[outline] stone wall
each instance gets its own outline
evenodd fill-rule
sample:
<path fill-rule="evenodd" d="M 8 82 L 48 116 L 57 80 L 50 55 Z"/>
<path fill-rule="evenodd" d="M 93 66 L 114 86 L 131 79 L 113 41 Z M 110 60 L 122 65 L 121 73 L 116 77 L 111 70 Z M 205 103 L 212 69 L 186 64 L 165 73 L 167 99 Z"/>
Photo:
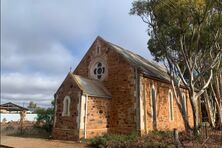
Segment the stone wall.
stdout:
<path fill-rule="evenodd" d="M 150 91 L 153 84 L 156 90 L 157 118 L 157 122 L 156 129 L 161 130 L 171 130 L 176 127 L 180 130 L 184 130 L 184 123 L 180 112 L 177 106 L 175 98 L 173 104 L 174 118 L 172 122 L 169 117 L 169 89 L 172 89 L 170 84 L 142 76 L 137 71 L 126 59 L 100 38 L 97 38 L 73 73 L 91 79 L 89 67 L 95 59 L 101 58 L 105 60 L 108 72 L 103 81 L 102 82 L 111 94 L 112 99 L 93 97 L 88 96 L 87 109 L 87 114 L 86 137 L 88 138 L 108 132 L 115 133 L 129 133 L 136 130 L 141 130 L 141 133 L 147 133 L 153 129 L 152 113 L 151 108 Z M 87 98 L 84 94 L 80 100 L 81 91 L 73 82 L 72 76 L 69 74 L 56 94 L 57 96 L 56 123 L 53 132 L 53 136 L 59 139 L 68 139 L 70 140 L 84 137 L 85 119 L 84 120 L 85 106 L 84 100 Z M 71 96 L 71 107 L 70 116 L 66 117 L 62 116 L 63 100 L 66 95 Z M 184 90 L 186 96 L 188 115 L 190 123 L 193 124 L 192 111 L 187 92 Z M 78 108 L 83 108 L 78 113 Z M 100 50 L 98 52 L 98 46 Z"/>
<path fill-rule="evenodd" d="M 75 140 L 77 140 L 79 137 L 79 131 L 77 127 L 78 125 L 78 111 L 77 107 L 79 104 L 80 93 L 81 93 L 79 88 L 78 87 L 74 82 L 73 78 L 69 73 L 68 75 L 57 92 L 55 96 L 56 96 L 56 111 L 55 115 L 56 115 L 54 123 L 53 133 L 53 137 L 56 139 Z M 63 109 L 63 101 L 66 95 L 70 97 L 70 115 L 68 116 L 64 116 L 62 115 Z"/>
<path fill-rule="evenodd" d="M 87 107 L 87 115 L 86 136 L 88 138 L 94 137 L 100 135 L 107 133 L 110 126 L 109 120 L 110 116 L 110 99 L 106 98 L 92 97 L 89 96 L 88 98 Z M 80 133 L 80 137 L 84 137 L 84 130 L 81 130 Z"/>
<path fill-rule="evenodd" d="M 156 91 L 156 101 L 157 107 L 156 105 L 157 111 L 157 124 L 156 129 L 161 130 L 171 130 L 174 128 L 176 128 L 180 130 L 185 130 L 184 123 L 183 121 L 181 112 L 180 112 L 176 102 L 176 98 L 174 96 L 173 101 L 173 120 L 170 120 L 169 98 L 169 90 L 171 90 L 173 94 L 173 90 L 170 84 L 148 78 L 143 78 L 141 79 L 142 83 L 142 90 L 144 90 L 143 96 L 143 98 L 145 94 L 145 98 L 144 105 L 146 101 L 146 103 L 145 110 L 146 114 L 143 119 L 145 122 L 144 132 L 146 133 L 154 129 L 152 114 L 151 101 L 151 88 L 153 85 Z M 190 102 L 188 97 L 188 93 L 187 91 L 183 89 L 183 91 L 186 96 L 186 105 L 188 112 L 188 116 L 191 126 L 193 125 L 192 110 Z"/>
<path fill-rule="evenodd" d="M 128 133 L 136 129 L 135 111 L 134 100 L 135 102 L 134 91 L 135 89 L 134 69 L 123 57 L 116 52 L 109 46 L 100 39 L 97 39 L 90 48 L 86 55 L 80 63 L 74 72 L 74 74 L 81 75 L 85 77 L 89 77 L 89 66 L 91 61 L 97 57 L 101 57 L 107 60 L 107 64 L 108 70 L 108 74 L 103 82 L 105 86 L 109 91 L 113 95 L 110 104 L 111 108 L 110 115 L 110 131 L 120 133 Z M 101 49 L 100 55 L 96 55 L 96 49 L 98 45 Z"/>

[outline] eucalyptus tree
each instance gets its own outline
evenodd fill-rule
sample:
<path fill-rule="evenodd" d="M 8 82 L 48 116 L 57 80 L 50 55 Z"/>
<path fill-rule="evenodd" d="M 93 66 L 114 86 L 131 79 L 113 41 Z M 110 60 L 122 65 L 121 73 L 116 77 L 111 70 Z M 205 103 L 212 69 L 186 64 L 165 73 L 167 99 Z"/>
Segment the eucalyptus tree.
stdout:
<path fill-rule="evenodd" d="M 193 121 L 195 135 L 198 131 L 199 123 L 199 109 L 198 104 L 200 97 L 208 87 L 214 74 L 213 68 L 217 65 L 221 58 L 222 51 L 221 47 L 222 17 L 222 4 L 220 0 L 137 0 L 132 3 L 132 7 L 129 14 L 140 16 L 144 22 L 148 25 L 148 34 L 150 38 L 148 41 L 148 48 L 156 61 L 160 61 L 164 63 L 169 74 L 178 106 L 183 115 L 183 120 L 184 120 L 186 129 L 190 129 L 190 127 L 185 109 L 181 88 L 183 85 L 188 91 L 193 113 Z M 210 53 L 213 60 L 206 61 L 208 57 Z M 205 77 L 204 82 L 199 83 L 202 76 Z M 208 64 L 203 64 L 204 62 Z"/>
<path fill-rule="evenodd" d="M 205 99 L 206 104 L 206 109 L 208 114 L 208 118 L 212 126 L 215 127 L 217 124 L 219 128 L 222 129 L 222 58 L 221 61 L 215 66 L 214 71 L 213 79 L 210 85 L 210 87 L 206 93 L 205 91 L 206 98 L 208 98 L 209 99 Z M 219 121 L 218 122 L 218 123 L 215 122 Z"/>

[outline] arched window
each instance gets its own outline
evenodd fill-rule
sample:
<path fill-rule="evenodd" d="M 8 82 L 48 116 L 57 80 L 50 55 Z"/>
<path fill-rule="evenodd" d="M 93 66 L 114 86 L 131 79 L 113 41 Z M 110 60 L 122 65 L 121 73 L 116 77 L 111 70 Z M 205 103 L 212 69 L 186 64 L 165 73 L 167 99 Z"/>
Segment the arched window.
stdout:
<path fill-rule="evenodd" d="M 183 96 L 183 104 L 184 110 L 186 113 L 187 108 L 186 101 L 186 96 L 183 92 L 182 98 Z"/>
<path fill-rule="evenodd" d="M 170 121 L 173 121 L 174 119 L 174 115 L 173 111 L 174 113 L 173 106 L 173 94 L 171 90 L 169 90 L 169 98 L 168 96 L 169 100 L 168 103 L 169 101 L 169 117 Z"/>
<path fill-rule="evenodd" d="M 156 126 L 157 115 L 156 106 L 156 91 L 154 86 L 152 86 L 151 91 L 151 106 L 152 116 L 153 122 Z"/>
<path fill-rule="evenodd" d="M 63 111 L 62 115 L 65 116 L 70 116 L 70 97 L 69 96 L 65 96 L 64 100 L 63 101 Z"/>

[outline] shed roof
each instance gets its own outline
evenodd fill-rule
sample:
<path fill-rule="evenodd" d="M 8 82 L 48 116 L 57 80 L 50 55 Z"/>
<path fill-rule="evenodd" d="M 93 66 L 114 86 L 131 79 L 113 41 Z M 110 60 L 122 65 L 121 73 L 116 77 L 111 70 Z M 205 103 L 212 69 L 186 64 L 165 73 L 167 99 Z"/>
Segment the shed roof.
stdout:
<path fill-rule="evenodd" d="M 81 76 L 70 73 L 73 77 L 75 81 L 79 87 L 82 91 L 90 96 L 101 97 L 107 98 L 111 98 L 111 94 L 100 81 L 96 80 L 93 80 L 85 78 Z"/>
<path fill-rule="evenodd" d="M 9 103 L 2 104 L 0 105 L 0 109 L 4 109 L 8 111 L 24 111 L 22 110 L 28 111 L 28 109 L 24 107 L 17 105 L 11 102 L 7 102 Z"/>

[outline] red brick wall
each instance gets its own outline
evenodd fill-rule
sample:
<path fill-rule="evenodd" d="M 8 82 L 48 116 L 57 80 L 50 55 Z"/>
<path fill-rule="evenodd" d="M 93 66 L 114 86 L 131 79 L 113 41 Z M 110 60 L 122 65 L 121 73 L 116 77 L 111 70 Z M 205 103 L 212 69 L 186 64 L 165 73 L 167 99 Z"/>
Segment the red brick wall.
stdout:
<path fill-rule="evenodd" d="M 153 130 L 151 107 L 151 89 L 152 85 L 154 85 L 156 92 L 157 115 L 157 129 L 160 130 L 171 130 L 174 128 L 176 128 L 180 130 L 184 130 L 184 123 L 182 118 L 182 114 L 180 112 L 176 102 L 176 98 L 174 96 L 173 101 L 173 108 L 174 120 L 172 121 L 170 120 L 169 105 L 169 90 L 170 88 L 173 94 L 173 90 L 170 84 L 165 83 L 147 78 L 143 78 L 143 88 L 145 84 L 146 92 L 146 106 L 147 116 L 146 127 L 147 131 Z M 188 96 L 188 92 L 184 90 L 183 90 L 186 95 L 187 107 L 189 120 L 191 125 L 193 124 L 192 111 L 190 102 Z"/>
<path fill-rule="evenodd" d="M 78 113 L 77 106 L 79 102 L 80 89 L 77 86 L 74 82 L 72 76 L 68 75 L 61 86 L 56 95 L 57 95 L 56 106 L 56 119 L 55 126 L 53 129 L 53 136 L 56 140 L 57 139 L 75 140 L 79 138 L 79 132 L 77 128 L 77 119 Z M 70 116 L 62 116 L 63 108 L 63 101 L 66 95 L 70 97 Z"/>
<path fill-rule="evenodd" d="M 108 70 L 108 74 L 107 78 L 103 82 L 105 86 L 110 92 L 112 94 L 112 98 L 110 103 L 112 110 L 111 108 L 110 115 L 110 127 L 112 132 L 127 133 L 133 131 L 136 127 L 136 123 L 134 118 L 135 114 L 134 105 L 134 70 L 132 66 L 121 56 L 117 53 L 109 46 L 100 40 L 98 41 L 101 47 L 101 55 L 99 56 L 105 57 L 107 60 Z M 89 66 L 91 60 L 95 59 L 96 44 L 93 44 L 91 48 L 90 48 L 88 52 L 74 72 L 76 74 L 88 77 L 88 64 Z"/>

